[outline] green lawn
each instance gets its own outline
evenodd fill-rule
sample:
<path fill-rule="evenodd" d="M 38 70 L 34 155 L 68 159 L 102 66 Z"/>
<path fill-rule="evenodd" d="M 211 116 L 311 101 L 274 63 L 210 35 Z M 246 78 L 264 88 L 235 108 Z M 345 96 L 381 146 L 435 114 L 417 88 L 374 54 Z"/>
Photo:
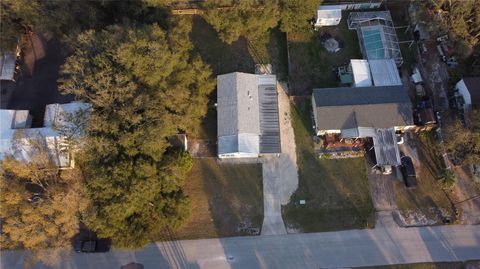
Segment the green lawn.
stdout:
<path fill-rule="evenodd" d="M 342 16 L 343 18 L 341 22 L 338 26 L 324 27 L 317 32 L 312 31 L 308 32 L 289 34 L 288 40 L 290 56 L 291 72 L 289 79 L 294 91 L 294 95 L 303 95 L 311 93 L 312 88 L 335 87 L 339 85 L 336 77 L 332 71 L 333 68 L 348 64 L 350 59 L 362 59 L 362 55 L 360 49 L 357 36 L 356 31 L 352 30 L 348 30 L 347 24 L 348 12 L 343 12 Z M 319 38 L 323 33 L 328 33 L 337 39 L 342 40 L 346 46 L 340 52 L 332 54 L 328 53 L 320 43 Z"/>
<path fill-rule="evenodd" d="M 365 267 L 354 267 L 357 269 L 457 269 L 478 268 L 480 265 L 480 261 L 470 261 L 466 262 L 450 262 L 428 263 L 416 263 L 412 264 L 392 265 L 379 266 Z"/>
<path fill-rule="evenodd" d="M 247 235 L 247 233 L 236 231 L 241 222 L 250 223 L 249 226 L 261 229 L 263 218 L 263 199 L 262 176 L 261 164 L 219 164 L 215 158 L 194 159 L 194 166 L 185 181 L 185 191 L 192 201 L 192 213 L 188 222 L 180 229 L 175 234 L 175 238 L 182 239 L 188 239 L 222 237 L 230 236 Z"/>
<path fill-rule="evenodd" d="M 439 149 L 439 145 L 436 139 L 436 133 L 432 131 L 430 132 L 425 132 L 415 135 L 415 139 L 421 165 L 419 171 L 416 170 L 418 186 L 412 189 L 406 189 L 403 183 L 397 182 L 395 187 L 397 206 L 402 211 L 418 211 L 430 217 L 436 216 L 432 209 L 438 209 L 442 208 L 446 210 L 453 216 L 455 216 L 452 210 L 450 202 L 447 196 L 443 190 L 439 179 L 442 177 L 442 173 L 445 166 Z"/>
<path fill-rule="evenodd" d="M 310 115 L 311 106 L 309 101 L 303 103 L 299 106 L 292 106 L 292 120 L 297 148 L 297 161 L 299 168 L 299 186 L 297 191 L 292 195 L 291 202 L 282 209 L 286 226 L 305 232 L 314 232 L 360 228 L 373 227 L 375 222 L 374 208 L 372 203 L 364 159 L 358 158 L 335 160 L 321 160 L 315 156 L 313 146 Z M 300 205 L 298 200 L 306 200 L 306 205 Z"/>

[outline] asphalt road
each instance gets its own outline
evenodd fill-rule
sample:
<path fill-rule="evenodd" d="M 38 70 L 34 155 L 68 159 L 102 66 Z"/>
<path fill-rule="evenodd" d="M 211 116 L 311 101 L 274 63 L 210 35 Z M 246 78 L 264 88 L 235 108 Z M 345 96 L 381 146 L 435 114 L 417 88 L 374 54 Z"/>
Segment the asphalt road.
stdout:
<path fill-rule="evenodd" d="M 480 226 L 464 226 L 456 225 L 415 228 L 400 228 L 365 230 L 354 230 L 337 232 L 247 237 L 178 241 L 151 244 L 142 250 L 134 252 L 115 250 L 108 253 L 88 254 L 73 254 L 55 268 L 106 268 L 119 269 L 123 265 L 133 262 L 143 263 L 145 269 L 156 268 L 207 268 L 211 269 L 222 268 L 330 268 L 440 261 L 458 261 L 480 259 Z M 22 268 L 24 251 L 4 252 L 1 257 L 2 268 Z M 31 268 L 50 268 L 38 264 Z"/>

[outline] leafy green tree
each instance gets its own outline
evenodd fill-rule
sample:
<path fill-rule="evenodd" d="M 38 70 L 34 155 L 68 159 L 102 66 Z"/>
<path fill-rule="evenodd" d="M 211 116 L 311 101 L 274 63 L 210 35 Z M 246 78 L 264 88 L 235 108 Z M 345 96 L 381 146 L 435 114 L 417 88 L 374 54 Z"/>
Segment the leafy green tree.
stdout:
<path fill-rule="evenodd" d="M 103 15 L 100 2 L 95 1 L 57 0 L 44 1 L 40 0 L 2 0 L 0 4 L 1 30 L 0 38 L 1 50 L 9 51 L 14 50 L 17 45 L 22 43 L 22 35 L 31 31 L 44 32 L 61 37 L 70 36 L 75 36 L 81 29 L 94 27 Z"/>
<path fill-rule="evenodd" d="M 191 51 L 192 46 L 186 37 L 192 26 L 181 20 L 171 23 L 168 33 L 156 25 L 147 25 L 132 27 L 112 26 L 102 31 L 88 31 L 78 36 L 74 54 L 67 59 L 62 71 L 63 76 L 60 87 L 65 92 L 75 93 L 77 98 L 91 103 L 93 107 L 87 129 L 87 137 L 83 152 L 78 158 L 86 178 L 95 213 L 89 225 L 102 237 L 111 237 L 118 247 L 139 247 L 148 243 L 151 235 L 165 228 L 177 227 L 189 216 L 189 201 L 181 189 L 183 179 L 193 164 L 188 154 L 170 149 L 167 138 L 181 130 L 190 130 L 197 127 L 207 108 L 208 95 L 214 87 L 210 69 Z"/>
<path fill-rule="evenodd" d="M 280 0 L 280 28 L 283 32 L 287 32 L 301 31 L 309 28 L 309 20 L 315 17 L 316 11 L 322 0 Z"/>
<path fill-rule="evenodd" d="M 277 0 L 250 0 L 246 1 L 224 0 L 208 0 L 203 4 L 206 11 L 204 15 L 205 20 L 214 27 L 223 41 L 229 44 L 237 40 L 240 36 L 244 36 L 248 39 L 254 39 L 268 31 L 269 29 L 277 26 L 278 22 L 279 13 Z"/>
<path fill-rule="evenodd" d="M 79 231 L 79 216 L 87 214 L 89 204 L 80 173 L 75 169 L 58 172 L 53 162 L 45 150 L 39 150 L 32 158 L 31 162 L 27 163 L 8 157 L 1 162 L 0 175 L 0 189 L 2 194 L 0 198 L 0 217 L 2 221 L 2 235 L 0 240 L 3 249 L 25 248 L 34 252 L 33 260 L 39 260 L 48 264 L 53 264 L 59 261 L 61 252 L 71 249 L 70 239 Z"/>

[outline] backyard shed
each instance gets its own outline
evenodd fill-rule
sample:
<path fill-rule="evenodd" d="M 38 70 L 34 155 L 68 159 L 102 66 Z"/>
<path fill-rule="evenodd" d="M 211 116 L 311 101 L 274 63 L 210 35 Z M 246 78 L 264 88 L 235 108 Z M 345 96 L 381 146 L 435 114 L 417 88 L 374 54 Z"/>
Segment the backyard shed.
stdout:
<path fill-rule="evenodd" d="M 317 10 L 317 14 L 316 18 L 315 27 L 328 26 L 332 26 L 337 25 L 340 23 L 342 16 L 342 6 L 340 5 L 321 5 Z"/>
<path fill-rule="evenodd" d="M 236 72 L 217 76 L 217 101 L 218 123 L 218 154 L 219 158 L 235 158 L 248 157 L 252 158 L 257 157 L 261 154 L 276 153 L 281 153 L 277 92 L 276 89 L 276 75 L 259 75 Z"/>
<path fill-rule="evenodd" d="M 353 86 L 356 87 L 368 87 L 373 85 L 372 82 L 372 78 L 370 70 L 369 62 L 366 60 L 357 59 L 354 59 L 350 60 L 350 66 L 349 66 L 352 72 L 353 78 Z"/>

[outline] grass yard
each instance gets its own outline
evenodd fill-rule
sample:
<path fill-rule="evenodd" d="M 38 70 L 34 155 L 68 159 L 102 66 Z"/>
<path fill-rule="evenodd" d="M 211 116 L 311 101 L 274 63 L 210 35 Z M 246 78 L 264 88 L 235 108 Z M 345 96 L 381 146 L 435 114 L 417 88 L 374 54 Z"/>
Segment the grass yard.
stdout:
<path fill-rule="evenodd" d="M 366 173 L 365 162 L 363 158 L 356 158 L 337 160 L 321 160 L 315 156 L 313 146 L 310 115 L 311 106 L 309 101 L 292 107 L 292 123 L 294 128 L 297 154 L 297 161 L 299 168 L 299 186 L 297 190 L 292 196 L 290 203 L 282 208 L 285 223 L 289 228 L 305 232 L 314 232 L 373 227 L 375 222 L 374 209 Z M 306 200 L 306 205 L 300 205 L 298 200 Z"/>
<path fill-rule="evenodd" d="M 388 3 L 388 8 L 392 16 L 392 19 L 396 27 L 401 27 L 406 26 L 410 24 L 408 16 L 408 6 L 400 1 L 393 1 Z M 404 62 L 403 66 L 407 66 L 411 70 L 416 63 L 416 56 L 417 52 L 416 48 L 417 44 L 415 42 L 410 48 L 408 43 L 399 43 L 401 52 Z M 413 30 L 405 28 L 397 28 L 396 31 L 399 42 L 413 40 L 411 32 Z"/>
<path fill-rule="evenodd" d="M 347 24 L 348 12 L 343 12 L 341 22 L 338 26 L 324 27 L 317 32 L 312 31 L 308 32 L 289 34 L 288 39 L 290 58 L 290 69 L 291 73 L 289 77 L 291 85 L 293 89 L 293 95 L 305 95 L 311 93 L 312 88 L 335 87 L 340 85 L 332 69 L 348 64 L 350 59 L 362 59 L 360 48 L 356 31 L 352 30 L 348 30 Z M 340 52 L 332 54 L 328 53 L 321 44 L 319 38 L 324 33 L 329 33 L 334 37 L 343 41 L 345 46 Z"/>
<path fill-rule="evenodd" d="M 480 261 L 469 261 L 465 262 L 449 262 L 427 263 L 416 263 L 412 264 L 390 265 L 380 266 L 364 267 L 356 267 L 356 269 L 468 269 L 479 268 L 480 264 Z"/>
<path fill-rule="evenodd" d="M 435 218 L 435 211 L 441 208 L 448 211 L 453 217 L 454 215 L 450 202 L 441 185 L 440 180 L 443 174 L 444 164 L 443 159 L 439 150 L 439 145 L 436 140 L 436 133 L 432 131 L 422 133 L 415 135 L 416 147 L 418 151 L 420 163 L 420 169 L 416 169 L 417 177 L 418 187 L 411 189 L 406 189 L 402 182 L 397 182 L 395 189 L 398 208 L 402 211 L 419 211 L 429 217 Z"/>
<path fill-rule="evenodd" d="M 201 16 L 184 16 L 192 20 L 192 30 L 190 38 L 200 56 L 204 62 L 210 65 L 215 76 L 232 72 L 240 72 L 255 73 L 255 63 L 271 63 L 274 71 L 278 79 L 282 80 L 286 79 L 288 66 L 287 55 L 286 40 L 285 35 L 277 29 L 273 29 L 261 37 L 250 41 L 243 37 L 229 45 L 220 40 L 216 31 Z M 214 91 L 210 97 L 209 111 L 203 121 L 201 128 L 190 135 L 197 139 L 216 139 L 216 109 L 214 105 L 216 101 L 216 94 Z"/>
<path fill-rule="evenodd" d="M 230 236 L 247 235 L 247 233 L 236 230 L 242 222 L 247 223 L 249 227 L 261 228 L 263 220 L 263 202 L 262 173 L 261 164 L 219 164 L 214 158 L 194 159 L 194 166 L 185 181 L 185 192 L 190 197 L 192 204 L 192 213 L 189 221 L 175 233 L 175 238 L 182 239 L 188 239 L 222 237 Z"/>

